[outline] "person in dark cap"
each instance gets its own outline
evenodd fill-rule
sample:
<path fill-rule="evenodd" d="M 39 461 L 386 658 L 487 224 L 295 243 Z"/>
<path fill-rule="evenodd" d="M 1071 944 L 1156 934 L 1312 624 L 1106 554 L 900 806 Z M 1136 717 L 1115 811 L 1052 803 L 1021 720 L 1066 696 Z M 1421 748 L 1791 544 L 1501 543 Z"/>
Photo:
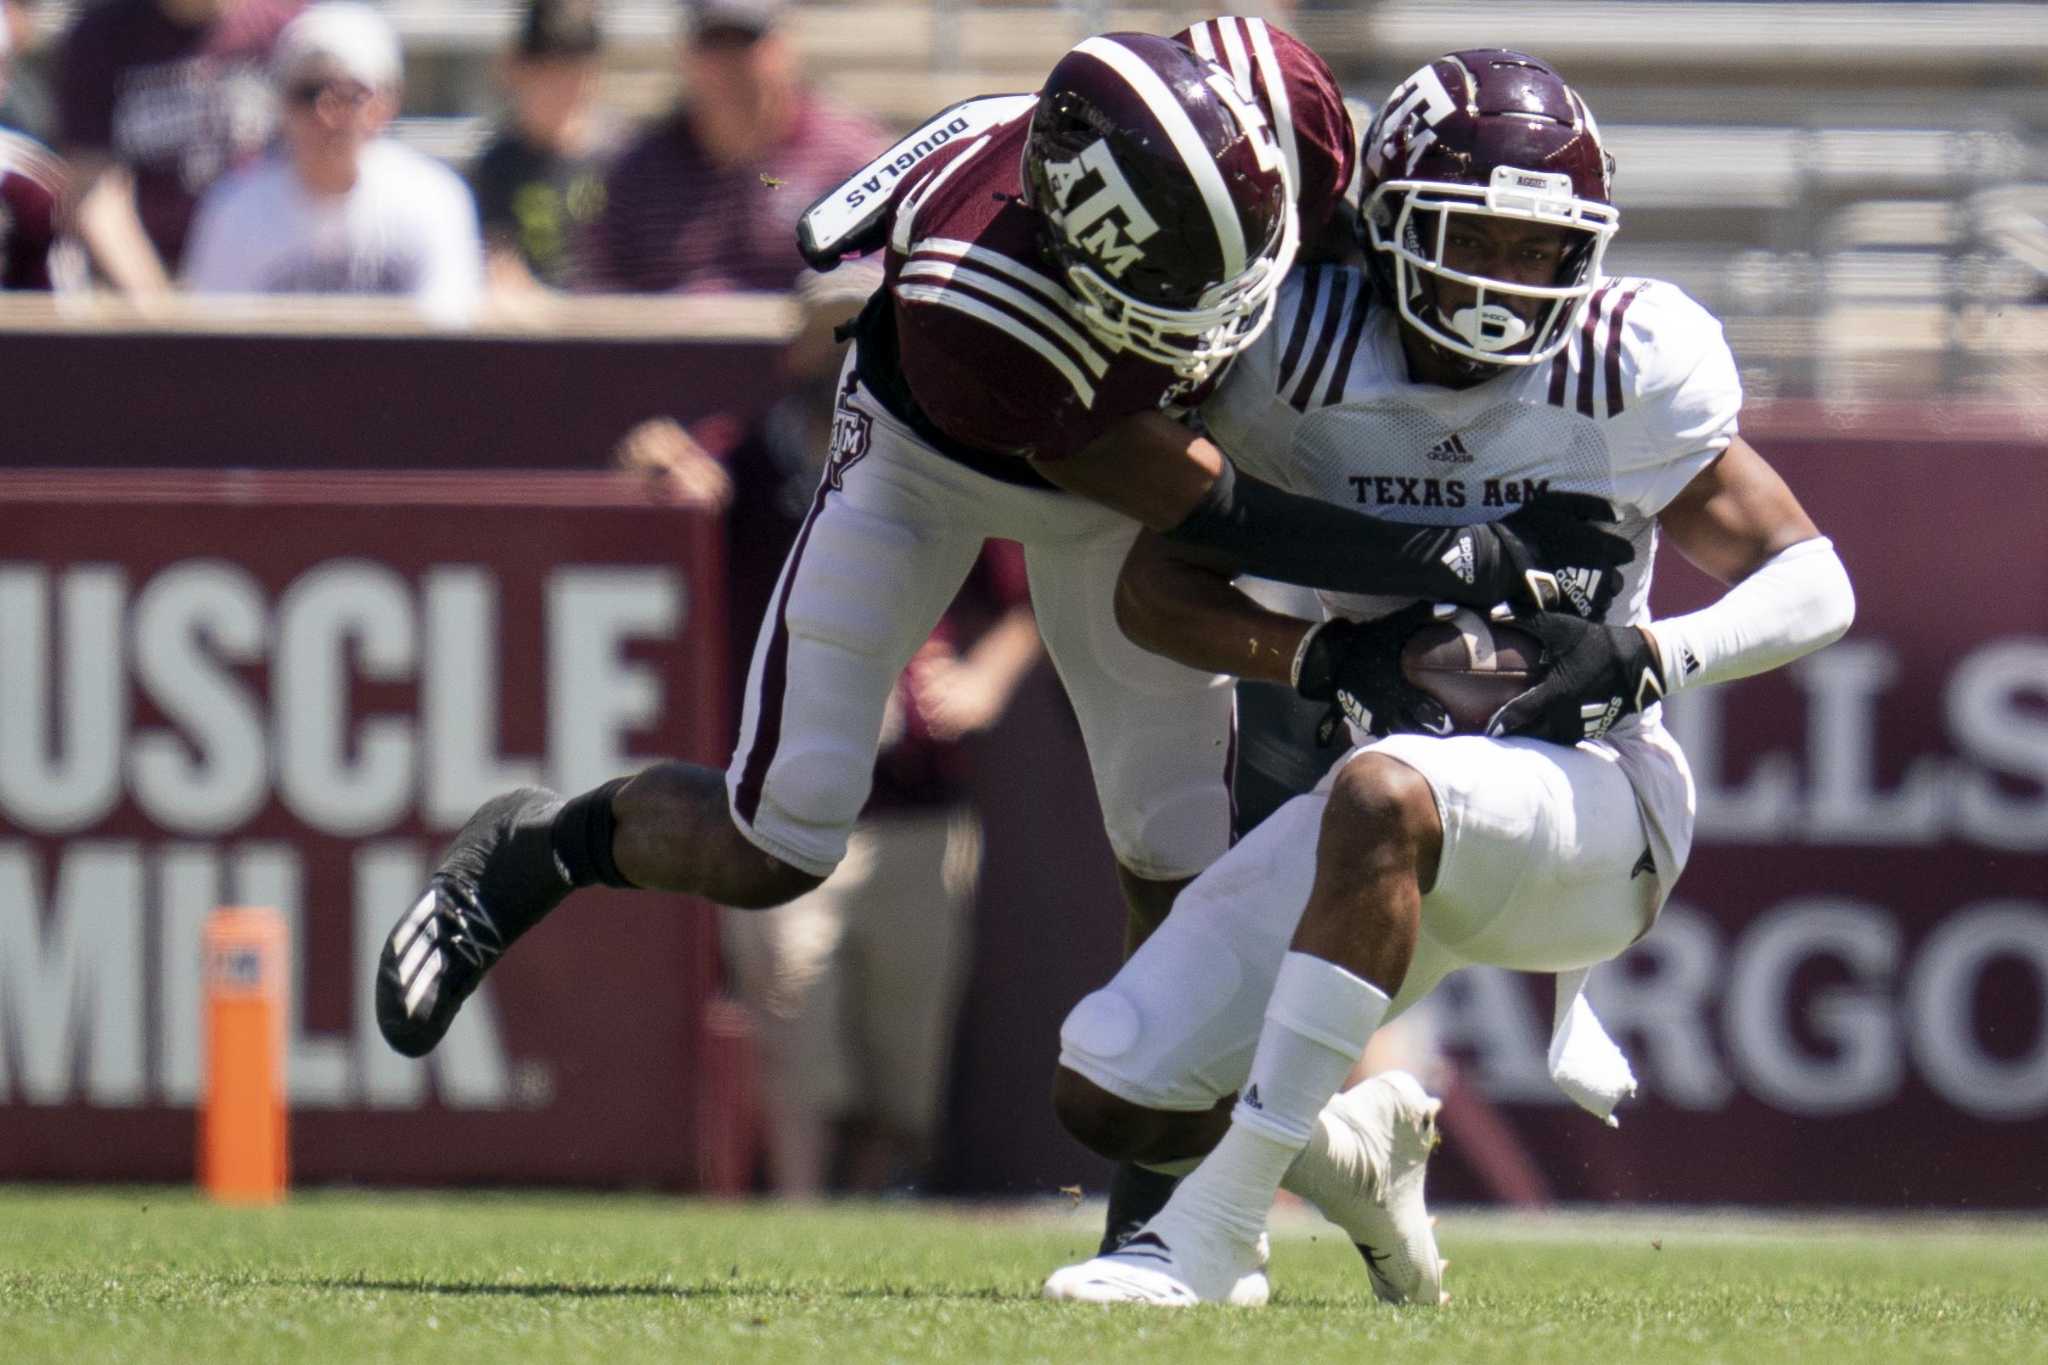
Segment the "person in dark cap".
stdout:
<path fill-rule="evenodd" d="M 562 287 L 566 282 L 571 242 L 581 226 L 596 217 L 604 203 L 605 146 L 595 106 L 604 40 L 596 0 L 531 0 L 500 73 L 511 103 L 506 120 L 473 165 L 470 177 L 485 237 L 492 288 Z"/>
<path fill-rule="evenodd" d="M 796 53 L 783 27 L 784 0 L 687 0 L 682 9 L 680 66 L 685 90 L 681 106 L 646 127 L 623 154 L 608 180 L 605 209 L 576 247 L 575 287 L 591 292 L 649 293 L 784 289 L 803 263 L 795 244 L 795 223 L 805 208 L 880 151 L 887 140 L 878 124 L 829 102 L 801 81 Z"/>

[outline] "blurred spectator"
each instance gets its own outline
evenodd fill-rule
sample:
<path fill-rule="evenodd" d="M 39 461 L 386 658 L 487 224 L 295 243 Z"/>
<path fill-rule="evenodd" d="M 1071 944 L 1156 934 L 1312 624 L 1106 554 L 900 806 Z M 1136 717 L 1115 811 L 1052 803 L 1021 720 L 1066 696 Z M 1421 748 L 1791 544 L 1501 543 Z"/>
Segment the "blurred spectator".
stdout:
<path fill-rule="evenodd" d="M 273 107 L 266 78 L 270 48 L 297 7 L 296 0 L 109 0 L 83 8 L 64 42 L 58 92 L 58 142 L 71 168 L 72 224 L 100 273 L 122 290 L 144 296 L 163 292 L 182 263 L 187 235 L 197 200 L 219 176 L 261 151 L 274 129 Z"/>
<path fill-rule="evenodd" d="M 609 176 L 604 211 L 578 241 L 574 280 L 586 291 L 643 293 L 782 289 L 803 263 L 795 247 L 794 225 L 805 208 L 880 151 L 887 141 L 878 125 L 828 102 L 799 82 L 796 53 L 777 26 L 783 0 L 687 0 L 681 59 L 686 98 L 677 110 L 641 133 Z"/>
<path fill-rule="evenodd" d="M 570 246 L 576 231 L 595 217 L 604 203 L 603 163 L 597 152 L 596 100 L 602 43 L 596 0 L 531 0 L 514 46 L 502 69 L 510 104 L 510 117 L 478 157 L 470 176 L 487 247 L 488 272 L 493 288 L 562 287 L 567 283 Z"/>
<path fill-rule="evenodd" d="M 50 252 L 55 236 L 55 220 L 63 189 L 62 167 L 53 153 L 11 123 L 0 105 L 0 290 L 50 289 Z M 0 0 L 0 96 L 9 92 L 13 54 L 26 29 L 22 10 L 11 0 Z"/>
<path fill-rule="evenodd" d="M 44 140 L 50 136 L 49 93 L 42 82 L 23 69 L 22 60 L 33 48 L 35 39 L 34 0 L 0 0 L 0 128 L 9 128 Z"/>
<path fill-rule="evenodd" d="M 313 4 L 289 25 L 278 40 L 273 72 L 285 112 L 281 148 L 209 189 L 197 216 L 185 279 L 193 291 L 209 293 L 300 293 L 410 296 L 433 322 L 458 323 L 472 317 L 481 292 L 482 255 L 474 205 L 466 186 L 449 168 L 382 135 L 397 110 L 401 62 L 397 36 L 381 13 L 353 0 Z"/>
<path fill-rule="evenodd" d="M 871 798 L 839 868 L 815 891 L 776 909 L 724 911 L 724 941 L 741 997 L 756 1016 L 771 1181 L 777 1192 L 804 1199 L 834 1188 L 869 1194 L 922 1179 L 935 1147 L 960 995 L 968 965 L 982 854 L 981 823 L 967 801 L 964 737 L 995 724 L 1042 652 L 1027 599 L 1021 548 L 991 540 L 952 607 L 904 672 L 886 710 Z"/>
<path fill-rule="evenodd" d="M 55 155 L 33 139 L 0 126 L 0 290 L 49 290 L 52 286 L 50 257 L 55 238 L 55 219 L 63 191 L 63 170 Z"/>
<path fill-rule="evenodd" d="M 772 911 L 726 911 L 723 932 L 736 987 L 758 1026 L 771 1184 L 782 1193 L 807 1198 L 833 1186 L 869 1192 L 919 1174 L 933 1151 L 960 990 L 969 955 L 981 849 L 979 823 L 966 803 L 964 737 L 993 725 L 1040 656 L 1018 546 L 991 541 L 957 601 L 906 670 L 888 704 L 870 802 L 838 871 L 812 894 Z M 832 335 L 883 282 L 879 263 L 850 262 L 827 274 L 804 271 L 794 288 L 803 322 L 783 353 L 781 381 L 789 390 L 720 464 L 671 420 L 644 423 L 622 444 L 618 462 L 663 480 L 678 492 L 728 506 L 730 653 L 742 688 L 781 565 L 817 490 L 831 439 L 844 344 Z"/>

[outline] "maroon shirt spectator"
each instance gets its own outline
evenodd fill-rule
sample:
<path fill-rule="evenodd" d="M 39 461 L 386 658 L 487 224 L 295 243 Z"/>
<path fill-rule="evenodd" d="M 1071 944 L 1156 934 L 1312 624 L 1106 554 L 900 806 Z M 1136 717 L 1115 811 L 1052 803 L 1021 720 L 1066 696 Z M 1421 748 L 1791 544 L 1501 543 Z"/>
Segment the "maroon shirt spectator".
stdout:
<path fill-rule="evenodd" d="M 123 167 L 133 178 L 133 213 L 155 254 L 160 274 L 176 272 L 197 199 L 223 173 L 261 151 L 275 127 L 267 61 L 277 35 L 299 7 L 295 0 L 110 0 L 84 10 L 65 39 L 58 90 L 58 141 L 74 164 L 81 196 L 93 193 L 108 165 Z M 161 281 L 124 279 L 90 213 L 81 208 L 80 231 L 104 271 L 128 288 Z"/>
<path fill-rule="evenodd" d="M 27 136 L 0 128 L 0 290 L 48 290 L 51 286 L 49 255 L 55 236 L 55 212 L 63 194 L 63 168 L 53 153 Z"/>
<path fill-rule="evenodd" d="M 804 264 L 795 247 L 795 224 L 802 211 L 881 150 L 887 141 L 880 127 L 801 87 L 794 53 L 775 23 L 781 0 L 701 0 L 687 8 L 682 62 L 689 96 L 682 108 L 648 128 L 625 152 L 608 179 L 604 211 L 580 236 L 572 278 L 585 291 L 646 293 L 784 289 Z"/>

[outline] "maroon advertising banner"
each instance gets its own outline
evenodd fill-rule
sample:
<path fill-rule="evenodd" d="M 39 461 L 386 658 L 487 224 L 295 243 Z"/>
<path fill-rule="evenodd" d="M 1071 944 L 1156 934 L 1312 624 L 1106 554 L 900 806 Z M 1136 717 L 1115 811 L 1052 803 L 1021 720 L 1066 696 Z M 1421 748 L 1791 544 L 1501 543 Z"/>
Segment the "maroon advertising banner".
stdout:
<path fill-rule="evenodd" d="M 368 994 L 377 949 L 451 832 L 489 795 L 527 781 L 578 791 L 662 755 L 724 760 L 723 543 L 714 515 L 649 501 L 639 486 L 603 475 L 15 475 L 0 480 L 0 1111 L 0 1177 L 190 1179 L 200 1075 L 200 931 L 206 913 L 223 903 L 277 906 L 293 930 L 288 1066 L 294 1172 L 298 1179 L 699 1184 L 720 1142 L 704 1086 L 730 1068 L 707 1050 L 703 1014 L 716 970 L 710 909 L 666 897 L 594 894 L 542 928 L 494 973 L 438 1051 L 423 1063 L 397 1057 L 377 1035 Z"/>
<path fill-rule="evenodd" d="M 1624 961 L 1595 971 L 1590 996 L 1643 1082 L 1614 1132 L 1571 1108 L 1550 1087 L 1543 1058 L 1552 1009 L 1548 982 L 1472 972 L 1450 984 L 1435 1023 L 1468 1075 L 1507 1110 L 1553 1194 L 1567 1198 L 2003 1208 L 2048 1206 L 2048 1174 L 2040 1163 L 2048 1104 L 2048 559 L 2036 524 L 2048 484 L 2048 448 L 2021 440 L 1870 428 L 1849 432 L 1795 426 L 1753 434 L 1839 549 L 1857 587 L 1858 620 L 1843 641 L 1782 671 L 1678 698 L 1669 713 L 1699 781 L 1699 828 L 1691 862 L 1658 926 Z M 1699 606 L 1718 590 L 1668 551 L 1659 567 L 1658 615 Z M 1455 1130 L 1441 1180 L 1447 1193 L 1484 1194 L 1479 1172 L 1458 1158 Z"/>
<path fill-rule="evenodd" d="M 597 475 L 0 474 L 0 1179 L 190 1177 L 198 1077 L 197 924 L 215 903 L 269 902 L 292 915 L 300 947 L 290 1070 L 299 1179 L 729 1186 L 744 1177 L 744 1103 L 713 991 L 713 922 L 704 910 L 654 896 L 586 896 L 508 958 L 434 1060 L 408 1063 L 385 1050 L 367 1016 L 368 962 L 438 846 L 480 799 L 525 779 L 581 789 L 658 754 L 725 760 L 723 584 L 717 521 Z M 2048 493 L 2048 432 L 1996 414 L 1829 414 L 1778 409 L 1747 425 L 1843 553 L 1858 590 L 1858 623 L 1844 641 L 1781 672 L 1682 697 L 1670 710 L 1699 780 L 1699 839 L 1673 902 L 1643 945 L 1594 974 L 1591 997 L 1643 1082 L 1612 1131 L 1567 1104 L 1548 1081 L 1549 981 L 1474 971 L 1445 984 L 1430 1021 L 1463 1089 L 1493 1106 L 1493 1125 L 1451 1119 L 1432 1189 L 1446 1201 L 1501 1196 L 1500 1150 L 1522 1149 L 1522 1189 L 1565 1199 L 2007 1208 L 2048 1206 L 2040 1158 L 2048 1101 L 2048 563 L 2035 522 Z M 977 745 L 990 853 L 953 1083 L 942 1187 L 981 1195 L 1099 1184 L 1104 1169 L 1058 1131 L 1045 1098 L 1064 1010 L 1114 970 L 1122 916 L 1072 722 L 1041 678 L 1008 725 Z M 1716 590 L 1667 552 L 1656 609 L 1684 611 Z M 187 433 L 194 466 L 262 459 L 262 452 L 208 443 L 203 425 Z M 70 460 L 52 425 L 34 463 Z M 501 387 L 495 401 L 516 414 L 527 395 Z"/>

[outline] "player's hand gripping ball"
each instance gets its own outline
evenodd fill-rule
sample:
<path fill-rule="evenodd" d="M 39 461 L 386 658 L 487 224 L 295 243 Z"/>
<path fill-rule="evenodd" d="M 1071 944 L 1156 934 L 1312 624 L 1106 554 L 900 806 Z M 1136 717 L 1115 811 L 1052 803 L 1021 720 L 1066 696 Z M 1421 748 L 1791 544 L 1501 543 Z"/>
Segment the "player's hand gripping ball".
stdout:
<path fill-rule="evenodd" d="M 1337 704 L 1320 733 L 1325 743 L 1334 738 L 1338 714 L 1371 735 L 1418 733 L 1442 736 L 1484 733 L 1489 720 L 1510 700 L 1526 692 L 1539 678 L 1540 642 L 1527 631 L 1507 623 L 1492 623 L 1469 609 L 1419 603 L 1370 622 L 1331 620 L 1306 638 L 1295 665 L 1294 682 L 1302 696 Z"/>

